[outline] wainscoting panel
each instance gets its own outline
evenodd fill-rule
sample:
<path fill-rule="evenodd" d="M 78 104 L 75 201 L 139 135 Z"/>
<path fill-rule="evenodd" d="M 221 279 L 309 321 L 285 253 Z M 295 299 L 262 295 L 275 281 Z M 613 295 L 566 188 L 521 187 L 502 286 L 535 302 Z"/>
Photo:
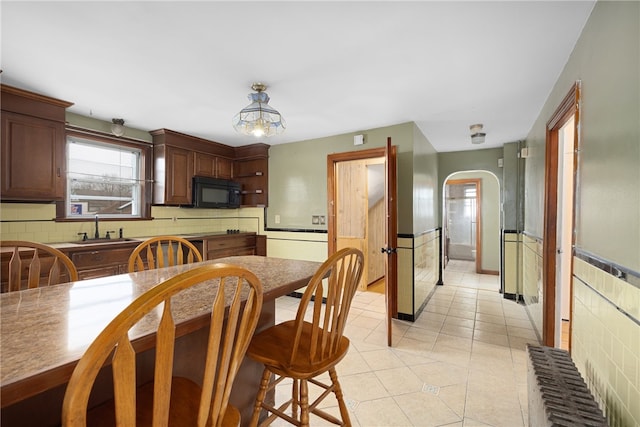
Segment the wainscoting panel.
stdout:
<path fill-rule="evenodd" d="M 398 237 L 398 317 L 403 320 L 415 321 L 420 314 L 439 280 L 440 260 L 441 253 L 440 248 L 441 230 L 437 228 L 414 236 L 403 235 Z"/>
<path fill-rule="evenodd" d="M 522 265 L 523 273 L 523 298 L 526 304 L 526 308 L 538 336 L 542 337 L 543 305 L 542 271 L 543 267 L 542 256 L 542 240 L 530 236 L 525 234 L 523 237 L 523 246 L 522 251 L 523 261 Z"/>
<path fill-rule="evenodd" d="M 572 357 L 594 396 L 605 414 L 610 426 L 640 426 L 640 325 L 640 288 L 601 269 L 574 255 L 572 335 Z"/>

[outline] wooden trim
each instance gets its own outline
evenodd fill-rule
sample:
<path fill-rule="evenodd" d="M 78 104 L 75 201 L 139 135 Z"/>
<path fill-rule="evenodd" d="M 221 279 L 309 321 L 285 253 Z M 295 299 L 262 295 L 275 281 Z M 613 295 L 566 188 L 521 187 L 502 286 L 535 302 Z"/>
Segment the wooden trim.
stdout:
<path fill-rule="evenodd" d="M 386 211 L 387 216 L 386 220 L 388 229 L 387 247 L 395 250 L 397 246 L 398 205 L 397 200 L 397 146 L 391 145 L 391 137 L 388 137 L 385 152 L 385 168 L 387 184 L 385 187 L 385 194 L 388 205 Z M 389 274 L 385 275 L 387 296 L 388 340 L 388 346 L 392 346 L 391 333 L 392 328 L 391 318 L 398 318 L 397 302 L 398 298 L 397 294 L 398 290 L 397 275 L 398 256 L 397 252 L 394 252 L 387 257 L 389 265 L 388 269 Z"/>
<path fill-rule="evenodd" d="M 234 148 L 234 160 L 248 160 L 258 158 L 269 158 L 269 153 L 270 145 L 262 143 L 251 144 Z"/>
<path fill-rule="evenodd" d="M 230 159 L 235 159 L 235 151 L 234 147 L 214 141 L 209 140 L 182 133 L 163 128 L 149 132 L 152 136 L 153 146 L 162 145 L 167 145 L 184 149 L 196 152 L 200 152 Z"/>
<path fill-rule="evenodd" d="M 71 126 L 67 126 L 66 131 L 65 144 L 67 144 L 66 140 L 69 136 L 108 144 L 133 148 L 140 150 L 141 155 L 140 164 L 142 177 L 143 176 L 141 196 L 142 209 L 140 217 L 114 218 L 114 220 L 126 221 L 143 219 L 148 220 L 152 219 L 151 215 L 153 171 L 153 147 L 150 142 L 124 137 L 115 137 L 102 132 Z M 56 221 L 73 221 L 77 219 L 66 217 L 66 180 L 67 169 L 65 172 L 65 200 L 56 202 Z M 92 221 L 92 219 L 82 218 L 78 221 Z"/>
<path fill-rule="evenodd" d="M 574 132 L 574 175 L 577 171 L 577 158 L 576 153 L 579 146 L 579 122 L 580 84 L 578 80 L 571 88 L 546 125 L 545 164 L 544 222 L 542 247 L 543 269 L 542 275 L 543 287 L 543 344 L 551 347 L 555 346 L 556 277 L 556 257 L 558 206 L 557 200 L 558 194 L 558 154 L 559 132 L 562 127 L 571 117 L 575 117 Z M 572 229 L 575 225 L 575 207 L 576 181 L 574 178 Z M 573 232 L 572 245 L 575 245 L 575 236 Z M 570 266 L 573 274 L 573 259 Z M 571 340 L 568 345 L 571 349 Z M 570 300 L 572 305 L 572 298 L 570 294 Z"/>
<path fill-rule="evenodd" d="M 336 181 L 336 163 L 346 161 L 385 157 L 386 147 L 382 147 L 348 152 L 335 153 L 327 155 L 327 209 L 328 255 L 335 253 L 337 248 L 336 217 L 336 191 L 335 187 Z M 390 313 L 392 317 L 397 317 L 397 283 L 396 289 L 392 289 L 389 296 L 388 307 L 392 307 Z M 394 203 L 396 207 L 392 215 L 397 226 L 397 181 L 389 184 L 394 186 Z M 397 158 L 397 146 L 392 146 L 394 158 Z M 389 281 L 387 280 L 387 287 L 389 287 Z M 395 231 L 397 235 L 397 227 Z"/>
<path fill-rule="evenodd" d="M 336 220 L 336 204 L 335 206 L 336 194 L 335 181 L 336 175 L 336 164 L 337 162 L 332 159 L 332 155 L 328 155 L 327 159 L 327 229 L 328 237 L 327 241 L 328 247 L 328 255 L 335 253 L 337 243 Z"/>
<path fill-rule="evenodd" d="M 385 153 L 384 147 L 348 152 L 334 153 L 328 155 L 327 160 L 331 159 L 333 163 L 344 161 L 356 160 L 374 158 L 380 157 L 384 157 Z"/>
<path fill-rule="evenodd" d="M 75 103 L 54 98 L 29 91 L 4 84 L 0 84 L 0 91 L 3 93 L 13 95 L 18 97 L 45 104 L 47 104 L 64 109 L 71 107 Z M 2 108 L 9 111 L 14 111 L 12 102 L 5 105 L 3 100 Z M 15 112 L 21 112 L 20 110 Z"/>
<path fill-rule="evenodd" d="M 329 154 L 327 157 L 327 209 L 328 255 L 335 253 L 337 248 L 336 217 L 336 208 L 335 204 L 336 198 L 336 191 L 335 187 L 336 181 L 336 164 L 340 162 L 347 161 L 384 157 L 385 155 L 385 147 L 355 151 Z"/>

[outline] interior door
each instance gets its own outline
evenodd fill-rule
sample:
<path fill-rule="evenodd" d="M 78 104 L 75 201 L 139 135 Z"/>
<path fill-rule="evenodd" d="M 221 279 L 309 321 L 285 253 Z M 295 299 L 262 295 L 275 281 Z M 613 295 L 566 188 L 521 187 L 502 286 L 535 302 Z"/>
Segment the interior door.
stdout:
<path fill-rule="evenodd" d="M 353 247 L 362 251 L 365 256 L 364 263 L 364 271 L 366 272 L 369 264 L 367 230 L 367 159 L 358 159 L 336 163 L 335 168 L 336 206 L 335 225 L 336 231 L 335 235 L 336 251 L 349 247 Z M 358 286 L 359 290 L 366 291 L 367 287 L 366 273 L 362 277 Z"/>
<path fill-rule="evenodd" d="M 561 333 L 556 330 L 561 323 L 559 318 L 561 302 L 558 298 L 557 279 L 558 263 L 563 259 L 558 256 L 558 216 L 559 212 L 558 185 L 560 131 L 566 123 L 573 119 L 573 143 L 574 151 L 570 158 L 573 163 L 573 169 L 574 179 L 578 168 L 577 152 L 579 152 L 580 141 L 578 129 L 580 118 L 581 82 L 577 80 L 547 123 L 547 131 L 545 149 L 545 185 L 544 208 L 543 253 L 543 270 L 542 274 L 543 292 L 543 332 L 543 345 L 551 347 L 559 346 L 558 338 Z M 571 205 L 575 207 L 575 187 L 578 183 L 574 180 L 573 189 L 567 189 L 572 193 L 562 198 L 571 200 Z M 575 223 L 575 210 L 572 209 L 571 225 Z M 568 347 L 571 348 L 570 335 L 571 324 L 569 330 Z M 570 274 L 574 268 L 570 262 L 568 267 Z M 571 233 L 572 246 L 575 236 Z M 572 298 L 569 294 L 570 306 Z"/>
<path fill-rule="evenodd" d="M 384 249 L 386 254 L 388 248 L 391 252 L 389 256 L 385 256 L 385 292 L 388 345 L 391 345 L 391 319 L 397 316 L 397 256 L 395 252 L 397 244 L 397 210 L 396 147 L 392 146 L 390 137 L 386 146 L 372 149 L 330 154 L 327 157 L 327 191 L 328 239 L 328 255 L 335 253 L 338 249 L 337 219 L 339 210 L 338 187 L 337 165 L 341 162 L 363 159 L 385 158 L 385 245 Z"/>
<path fill-rule="evenodd" d="M 385 292 L 388 345 L 392 344 L 391 337 L 391 319 L 398 316 L 398 301 L 397 256 L 395 252 L 398 240 L 397 235 L 398 221 L 396 163 L 396 147 L 391 146 L 391 138 L 389 138 L 386 146 L 372 149 L 330 154 L 327 157 L 327 217 L 328 251 L 330 256 L 338 250 L 337 219 L 337 211 L 341 209 L 338 194 L 338 179 L 336 171 L 340 162 L 346 162 L 354 160 L 383 158 L 385 166 L 385 202 L 385 245 L 384 249 L 386 255 L 388 247 L 391 252 L 389 256 L 385 256 Z"/>
<path fill-rule="evenodd" d="M 397 316 L 397 193 L 396 170 L 396 147 L 391 145 L 391 138 L 389 136 L 385 151 L 385 215 L 386 219 L 385 230 L 385 247 L 380 249 L 386 253 L 385 262 L 385 275 L 386 281 L 385 292 L 386 310 L 387 342 L 388 346 L 392 346 L 392 318 Z"/>

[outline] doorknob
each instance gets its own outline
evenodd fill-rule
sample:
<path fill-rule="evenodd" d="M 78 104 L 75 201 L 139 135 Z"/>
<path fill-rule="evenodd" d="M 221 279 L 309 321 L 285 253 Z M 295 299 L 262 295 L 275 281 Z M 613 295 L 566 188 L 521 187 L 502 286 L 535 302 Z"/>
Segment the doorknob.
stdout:
<path fill-rule="evenodd" d="M 392 253 L 397 253 L 397 248 L 383 248 L 385 247 L 381 248 L 381 253 L 385 253 L 389 255 Z"/>

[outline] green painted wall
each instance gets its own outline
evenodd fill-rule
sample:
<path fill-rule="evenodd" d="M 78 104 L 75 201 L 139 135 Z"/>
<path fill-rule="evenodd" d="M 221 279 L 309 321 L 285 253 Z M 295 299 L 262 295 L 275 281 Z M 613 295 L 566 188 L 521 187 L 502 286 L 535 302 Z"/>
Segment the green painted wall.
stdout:
<path fill-rule="evenodd" d="M 449 175 L 455 172 L 459 172 L 480 170 L 492 172 L 498 179 L 501 190 L 503 187 L 503 174 L 502 169 L 498 165 L 498 159 L 503 157 L 503 148 L 493 148 L 490 149 L 455 152 L 446 152 L 437 154 L 438 162 L 438 181 L 439 197 L 437 206 L 439 214 L 440 222 L 442 217 L 442 186 Z"/>
<path fill-rule="evenodd" d="M 640 2 L 612 2 L 606 1 L 597 3 L 567 63 L 526 140 L 531 157 L 526 158 L 525 231 L 541 238 L 543 233 L 544 164 L 546 123 L 576 80 L 582 80 L 581 131 L 576 218 L 576 247 L 640 272 L 640 27 Z"/>
<path fill-rule="evenodd" d="M 413 232 L 417 234 L 440 226 L 437 203 L 440 190 L 438 186 L 438 160 L 437 153 L 425 136 L 421 132 L 414 124 L 413 169 Z"/>
<path fill-rule="evenodd" d="M 503 228 L 506 230 L 523 230 L 524 213 L 523 209 L 522 196 L 524 193 L 524 159 L 519 158 L 518 154 L 521 142 L 506 143 L 503 147 L 503 171 L 502 178 L 503 185 L 502 189 L 503 209 Z"/>
<path fill-rule="evenodd" d="M 71 125 L 107 133 L 111 133 L 111 123 L 106 121 L 101 120 L 90 117 L 80 115 L 73 113 L 67 111 L 65 115 L 67 122 Z M 129 127 L 125 120 L 125 132 L 123 136 L 135 139 L 144 140 L 142 141 L 152 142 L 152 137 L 148 131 L 146 131 Z"/>
<path fill-rule="evenodd" d="M 571 55 L 526 139 L 530 155 L 525 162 L 525 232 L 543 237 L 544 203 L 544 169 L 546 124 L 574 83 L 580 79 L 582 90 L 575 218 L 576 248 L 628 269 L 640 272 L 640 3 L 635 1 L 597 1 Z M 640 335 L 637 285 L 617 278 L 579 259 L 574 259 L 572 330 L 572 358 L 607 416 L 610 425 L 640 425 L 638 377 L 638 352 Z M 533 317 L 541 318 L 541 308 L 534 308 Z M 539 281 L 533 294 L 541 294 Z"/>
<path fill-rule="evenodd" d="M 315 225 L 311 223 L 312 215 L 327 215 L 327 176 L 326 163 L 328 154 L 361 150 L 385 146 L 387 137 L 392 137 L 392 144 L 398 146 L 398 229 L 400 233 L 413 233 L 413 153 L 414 123 L 406 123 L 387 127 L 286 144 L 273 145 L 270 149 L 269 158 L 269 206 L 267 210 L 267 227 L 290 229 L 311 229 L 326 230 L 326 225 Z M 357 134 L 365 134 L 365 145 L 353 146 L 353 137 Z M 275 215 L 280 216 L 280 224 L 275 223 Z"/>

